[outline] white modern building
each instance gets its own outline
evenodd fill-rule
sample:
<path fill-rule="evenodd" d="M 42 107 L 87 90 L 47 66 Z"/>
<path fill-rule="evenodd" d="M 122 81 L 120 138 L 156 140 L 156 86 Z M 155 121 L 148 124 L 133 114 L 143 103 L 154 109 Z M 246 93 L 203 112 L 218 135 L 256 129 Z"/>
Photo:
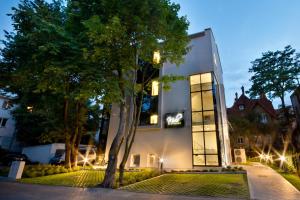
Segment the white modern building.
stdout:
<path fill-rule="evenodd" d="M 170 75 L 179 75 L 187 77 L 187 79 L 173 83 L 170 91 L 164 91 L 161 86 L 157 81 L 153 81 L 149 94 L 145 96 L 142 107 L 141 120 L 131 152 L 126 167 L 131 168 L 160 167 L 162 161 L 164 170 L 185 170 L 226 166 L 231 163 L 231 156 L 225 102 L 224 88 L 222 76 L 222 70 L 216 43 L 211 29 L 206 29 L 205 31 L 190 35 L 191 40 L 189 45 L 191 49 L 185 57 L 185 61 L 179 66 L 169 63 L 164 63 L 157 76 Z M 112 107 L 106 150 L 106 158 L 107 160 L 110 147 L 118 128 L 119 117 L 119 109 L 116 105 Z M 121 148 L 119 155 L 119 163 L 123 152 Z"/>
<path fill-rule="evenodd" d="M 11 113 L 15 106 L 11 103 L 11 99 L 7 98 L 9 97 L 1 96 L 0 94 L 0 148 L 12 151 L 16 150 L 15 131 L 15 122 Z"/>

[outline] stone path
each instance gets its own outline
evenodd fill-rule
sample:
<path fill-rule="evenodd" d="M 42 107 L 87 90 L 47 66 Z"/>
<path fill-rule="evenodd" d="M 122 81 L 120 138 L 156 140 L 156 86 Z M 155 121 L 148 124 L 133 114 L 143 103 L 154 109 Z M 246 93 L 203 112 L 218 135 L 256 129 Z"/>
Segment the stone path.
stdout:
<path fill-rule="evenodd" d="M 278 173 L 269 167 L 265 166 L 260 163 L 253 163 L 253 165 L 244 167 L 247 169 L 248 180 L 250 195 L 251 199 L 260 200 L 300 200 L 300 192 L 292 185 Z"/>
<path fill-rule="evenodd" d="M 14 182 L 8 182 L 2 180 L 0 183 L 0 199 L 3 200 L 228 200 L 230 199 L 218 198 L 194 197 L 183 196 L 167 195 L 152 194 L 140 193 L 129 192 L 120 190 L 116 190 L 99 188 L 87 189 L 83 188 L 79 188 L 56 186 L 33 185 L 31 184 L 22 184 Z"/>

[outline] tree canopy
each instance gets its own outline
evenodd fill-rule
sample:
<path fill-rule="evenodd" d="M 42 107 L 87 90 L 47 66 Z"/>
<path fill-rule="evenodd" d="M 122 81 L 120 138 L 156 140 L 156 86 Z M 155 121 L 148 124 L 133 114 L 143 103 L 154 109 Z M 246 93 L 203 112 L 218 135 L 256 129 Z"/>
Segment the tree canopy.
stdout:
<path fill-rule="evenodd" d="M 262 57 L 257 59 L 252 62 L 252 66 L 249 71 L 252 75 L 251 79 L 252 85 L 249 91 L 251 97 L 255 97 L 263 93 L 268 94 L 269 97 L 274 98 L 279 97 L 281 101 L 283 109 L 285 107 L 285 103 L 284 98 L 286 93 L 294 90 L 299 85 L 300 67 L 300 56 L 295 52 L 297 51 L 290 46 L 286 46 L 281 52 L 280 50 L 274 51 L 269 51 L 262 54 Z"/>

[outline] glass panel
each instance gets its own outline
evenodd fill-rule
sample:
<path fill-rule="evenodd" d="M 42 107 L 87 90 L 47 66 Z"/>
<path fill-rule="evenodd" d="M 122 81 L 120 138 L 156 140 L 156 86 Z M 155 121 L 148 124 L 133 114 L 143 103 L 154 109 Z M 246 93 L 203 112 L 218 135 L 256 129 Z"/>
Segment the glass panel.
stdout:
<path fill-rule="evenodd" d="M 190 83 L 191 85 L 200 84 L 200 75 L 192 75 L 194 76 L 190 76 Z"/>
<path fill-rule="evenodd" d="M 202 90 L 200 88 L 200 84 L 196 84 L 198 85 L 191 85 L 191 92 L 196 92 Z"/>
<path fill-rule="evenodd" d="M 205 111 L 207 112 L 203 112 L 203 118 L 204 124 L 215 124 L 214 111 Z"/>
<path fill-rule="evenodd" d="M 201 111 L 202 109 L 202 103 L 201 96 L 201 92 L 195 92 L 197 93 L 192 93 L 191 96 L 192 99 L 191 102 L 192 111 Z"/>
<path fill-rule="evenodd" d="M 217 148 L 217 143 L 216 132 L 206 132 L 205 135 L 205 146 L 206 154 L 216 154 L 218 153 Z"/>
<path fill-rule="evenodd" d="M 193 112 L 192 115 L 192 124 L 194 125 L 201 124 L 202 126 L 203 122 L 202 117 L 202 112 Z"/>
<path fill-rule="evenodd" d="M 152 93 L 151 91 L 152 95 L 153 96 L 157 96 L 159 91 L 159 82 L 157 81 L 152 81 Z"/>
<path fill-rule="evenodd" d="M 215 124 L 206 124 L 208 125 L 204 125 L 204 131 L 212 131 L 216 130 L 216 128 Z"/>
<path fill-rule="evenodd" d="M 209 91 L 204 91 L 202 92 L 203 102 L 203 110 L 213 110 L 214 108 L 213 98 L 213 94 L 211 90 Z"/>
<path fill-rule="evenodd" d="M 190 77 L 191 92 L 200 91 L 200 75 L 194 75 Z"/>
<path fill-rule="evenodd" d="M 208 83 L 212 82 L 212 80 L 211 73 L 203 73 L 205 74 L 201 74 L 201 83 L 203 84 L 204 83 Z"/>
<path fill-rule="evenodd" d="M 216 155 L 206 155 L 206 165 L 217 166 L 218 164 L 218 156 Z"/>
<path fill-rule="evenodd" d="M 206 74 L 201 74 L 201 82 L 202 90 L 211 90 L 212 88 L 212 80 L 211 73 L 204 73 Z"/>
<path fill-rule="evenodd" d="M 193 154 L 204 154 L 204 143 L 203 132 L 193 132 Z"/>
<path fill-rule="evenodd" d="M 205 160 L 204 155 L 194 155 L 193 157 L 194 165 L 205 165 Z"/>
<path fill-rule="evenodd" d="M 158 51 L 154 51 L 153 56 L 153 63 L 155 64 L 159 64 L 160 62 L 161 57 L 160 56 L 160 52 Z"/>
<path fill-rule="evenodd" d="M 194 132 L 199 131 L 203 131 L 203 125 L 195 125 L 197 126 L 192 126 L 192 131 Z"/>

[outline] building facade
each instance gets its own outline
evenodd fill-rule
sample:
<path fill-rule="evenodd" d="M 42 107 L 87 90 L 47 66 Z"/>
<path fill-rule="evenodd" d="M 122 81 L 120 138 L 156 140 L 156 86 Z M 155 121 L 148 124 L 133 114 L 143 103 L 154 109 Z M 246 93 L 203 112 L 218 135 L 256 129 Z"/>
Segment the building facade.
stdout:
<path fill-rule="evenodd" d="M 0 148 L 8 150 L 14 151 L 15 147 L 15 142 L 16 144 L 15 137 L 15 122 L 11 113 L 14 108 L 14 105 L 12 104 L 10 99 L 4 96 L 0 96 Z"/>
<path fill-rule="evenodd" d="M 131 168 L 160 167 L 162 161 L 164 170 L 179 170 L 195 169 L 201 167 L 216 167 L 225 166 L 231 163 L 230 144 L 228 131 L 222 70 L 216 43 L 211 29 L 206 29 L 205 31 L 190 35 L 191 40 L 189 45 L 191 49 L 185 57 L 185 62 L 178 66 L 171 63 L 164 63 L 162 68 L 157 72 L 156 76 L 173 75 L 187 76 L 186 80 L 177 81 L 171 84 L 171 90 L 167 91 L 163 90 L 159 82 L 153 80 L 152 86 L 144 97 L 140 122 L 132 149 L 126 167 Z M 106 150 L 106 160 L 108 157 L 109 149 L 117 131 L 119 119 L 119 108 L 113 105 L 111 113 L 109 129 Z M 119 155 L 123 154 L 122 147 Z"/>

